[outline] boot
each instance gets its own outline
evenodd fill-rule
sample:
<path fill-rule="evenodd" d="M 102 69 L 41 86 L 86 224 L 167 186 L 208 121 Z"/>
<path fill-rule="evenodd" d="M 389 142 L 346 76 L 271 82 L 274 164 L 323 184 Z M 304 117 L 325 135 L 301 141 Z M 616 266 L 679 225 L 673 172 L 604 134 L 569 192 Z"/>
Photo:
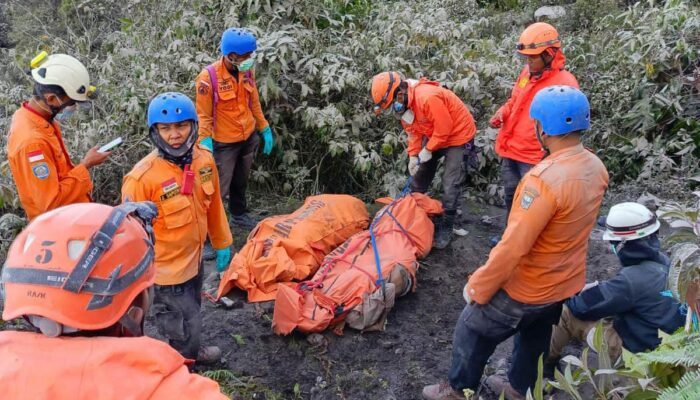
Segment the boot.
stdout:
<path fill-rule="evenodd" d="M 486 379 L 485 384 L 494 394 L 498 395 L 503 394 L 506 400 L 525 400 L 526 397 L 513 388 L 508 381 L 501 376 L 495 375 L 491 375 Z"/>
<path fill-rule="evenodd" d="M 208 238 L 205 242 L 203 250 L 203 259 L 206 261 L 210 261 L 215 259 L 216 257 L 216 251 L 212 248 L 211 243 L 209 239 Z"/>
<path fill-rule="evenodd" d="M 248 213 L 247 212 L 240 215 L 232 215 L 230 219 L 230 223 L 245 229 L 253 229 L 257 224 L 259 222 Z"/>
<path fill-rule="evenodd" d="M 465 396 L 460 394 L 451 387 L 447 381 L 442 381 L 439 383 L 435 384 L 424 387 L 422 393 L 423 398 L 427 400 L 464 400 Z"/>
<path fill-rule="evenodd" d="M 208 346 L 204 347 L 200 347 L 198 353 L 196 362 L 202 364 L 213 364 L 221 361 L 222 353 L 219 347 L 215 346 Z"/>
<path fill-rule="evenodd" d="M 455 216 L 454 214 L 446 214 L 437 221 L 433 245 L 434 248 L 439 249 L 443 249 L 447 247 L 450 243 L 453 237 L 453 231 Z"/>

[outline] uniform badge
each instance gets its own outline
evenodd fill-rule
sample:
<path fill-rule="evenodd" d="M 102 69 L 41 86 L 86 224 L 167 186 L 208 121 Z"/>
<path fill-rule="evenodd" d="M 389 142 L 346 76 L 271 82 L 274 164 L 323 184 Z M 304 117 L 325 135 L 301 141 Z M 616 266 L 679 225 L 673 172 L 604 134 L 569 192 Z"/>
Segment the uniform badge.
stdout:
<path fill-rule="evenodd" d="M 43 162 L 32 166 L 32 172 L 36 178 L 40 179 L 38 180 L 43 180 L 47 179 L 50 173 L 49 167 L 48 167 L 47 163 Z"/>
<path fill-rule="evenodd" d="M 203 81 L 199 83 L 198 89 L 198 93 L 201 95 L 208 95 L 209 91 L 209 86 L 205 81 L 204 83 Z"/>
<path fill-rule="evenodd" d="M 525 190 L 522 195 L 520 204 L 521 208 L 526 210 L 530 208 L 531 205 L 534 201 L 537 196 L 535 193 Z"/>
<path fill-rule="evenodd" d="M 529 81 L 529 77 L 523 77 L 519 82 L 519 86 L 521 89 L 525 87 L 528 83 Z"/>
<path fill-rule="evenodd" d="M 45 158 L 42 151 L 40 150 L 39 150 L 27 153 L 28 161 L 31 163 L 37 162 L 43 160 Z"/>
<path fill-rule="evenodd" d="M 172 198 L 180 193 L 180 188 L 175 179 L 176 178 L 172 178 L 168 180 L 161 183 L 163 189 L 163 193 L 160 197 L 160 200 L 163 201 Z"/>
<path fill-rule="evenodd" d="M 212 168 L 211 166 L 207 166 L 200 169 L 199 168 L 199 173 L 202 184 L 203 183 L 211 181 L 212 177 Z"/>

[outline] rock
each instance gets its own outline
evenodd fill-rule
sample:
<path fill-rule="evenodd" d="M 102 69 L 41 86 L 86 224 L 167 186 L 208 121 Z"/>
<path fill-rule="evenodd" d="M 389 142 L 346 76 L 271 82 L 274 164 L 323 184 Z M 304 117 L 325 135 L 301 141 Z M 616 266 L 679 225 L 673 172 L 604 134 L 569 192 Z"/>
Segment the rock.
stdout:
<path fill-rule="evenodd" d="M 566 15 L 566 12 L 563 6 L 543 6 L 536 10 L 533 17 L 537 20 L 546 19 L 557 19 L 562 17 Z"/>
<path fill-rule="evenodd" d="M 322 335 L 317 333 L 314 333 L 307 336 L 306 340 L 311 346 L 316 347 L 322 346 L 327 343 L 326 342 L 326 338 Z"/>

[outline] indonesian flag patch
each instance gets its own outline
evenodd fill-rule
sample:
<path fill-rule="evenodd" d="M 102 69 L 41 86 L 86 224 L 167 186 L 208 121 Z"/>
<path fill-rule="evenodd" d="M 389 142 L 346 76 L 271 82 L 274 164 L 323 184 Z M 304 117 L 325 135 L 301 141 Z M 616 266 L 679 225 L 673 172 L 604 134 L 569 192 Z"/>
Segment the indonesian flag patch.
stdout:
<path fill-rule="evenodd" d="M 176 181 L 174 177 L 168 180 L 161 183 L 163 189 L 163 193 L 160 198 L 161 201 L 163 201 L 174 197 L 180 193 L 179 186 Z"/>
<path fill-rule="evenodd" d="M 37 162 L 43 160 L 45 158 L 42 151 L 41 150 L 37 150 L 27 154 L 28 158 L 28 161 L 31 163 Z"/>

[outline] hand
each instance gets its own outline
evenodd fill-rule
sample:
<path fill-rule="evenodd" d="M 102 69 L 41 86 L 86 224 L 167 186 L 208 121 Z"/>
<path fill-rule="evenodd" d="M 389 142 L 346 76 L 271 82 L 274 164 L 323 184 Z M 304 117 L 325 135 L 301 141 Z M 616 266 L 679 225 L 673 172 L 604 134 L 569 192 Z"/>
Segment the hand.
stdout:
<path fill-rule="evenodd" d="M 470 291 L 468 283 L 466 284 L 465 285 L 463 291 L 463 296 L 465 300 L 465 302 L 469 305 L 474 304 L 474 300 L 472 299 L 471 298 L 469 293 L 471 292 L 472 293 L 474 292 L 472 288 Z"/>
<path fill-rule="evenodd" d="M 231 251 L 229 247 L 222 249 L 216 249 L 216 258 L 217 272 L 222 272 L 226 270 L 229 265 L 231 255 Z"/>
<path fill-rule="evenodd" d="M 98 150 L 100 147 L 100 145 L 96 145 L 88 151 L 84 157 L 81 161 L 81 164 L 85 165 L 85 167 L 89 169 L 95 166 L 102 164 L 111 154 L 111 152 L 100 153 Z"/>
<path fill-rule="evenodd" d="M 582 292 L 591 288 L 599 285 L 599 281 L 596 280 L 596 281 L 588 283 L 586 283 L 581 291 Z"/>
<path fill-rule="evenodd" d="M 206 148 L 211 152 L 213 153 L 213 142 L 211 137 L 206 137 L 200 141 L 200 145 Z"/>
<path fill-rule="evenodd" d="M 274 143 L 271 129 L 269 126 L 265 128 L 260 132 L 263 138 L 264 142 L 263 153 L 264 155 L 268 155 L 271 153 L 273 146 Z"/>
<path fill-rule="evenodd" d="M 410 176 L 414 176 L 417 172 L 419 168 L 419 158 L 415 156 L 411 156 L 409 159 L 408 169 Z"/>
<path fill-rule="evenodd" d="M 501 110 L 499 109 L 490 120 L 489 123 L 492 128 L 500 128 L 503 122 L 503 114 Z"/>
<path fill-rule="evenodd" d="M 423 148 L 420 152 L 418 156 L 420 162 L 423 163 L 427 162 L 432 159 L 432 152 L 430 151 L 425 148 Z"/>

